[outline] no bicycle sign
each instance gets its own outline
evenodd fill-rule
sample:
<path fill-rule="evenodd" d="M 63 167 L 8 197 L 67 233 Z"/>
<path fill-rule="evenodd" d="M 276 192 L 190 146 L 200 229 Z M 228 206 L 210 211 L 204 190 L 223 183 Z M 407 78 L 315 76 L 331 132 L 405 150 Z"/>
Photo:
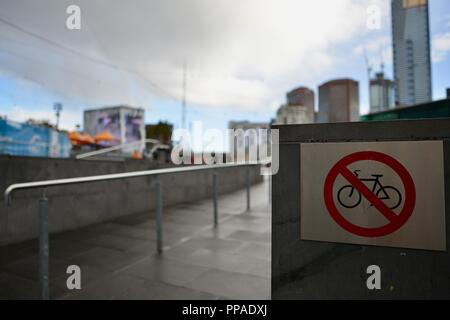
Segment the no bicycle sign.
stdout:
<path fill-rule="evenodd" d="M 332 168 L 327 176 L 324 186 L 324 200 L 329 213 L 338 224 L 351 233 L 365 237 L 378 237 L 387 235 L 401 228 L 408 220 L 414 209 L 416 197 L 415 192 L 415 186 L 412 178 L 408 171 L 402 164 L 392 157 L 384 153 L 369 151 L 363 151 L 350 154 L 342 159 Z M 334 201 L 333 192 L 335 182 L 338 175 L 342 175 L 349 183 L 338 191 L 337 198 L 338 203 L 343 207 L 347 209 L 352 209 L 361 203 L 363 197 L 383 215 L 390 222 L 380 227 L 360 227 L 349 222 L 345 219 L 345 215 L 341 214 Z M 348 168 L 348 166 L 364 160 L 369 161 L 377 161 L 384 164 L 395 172 L 391 174 L 398 174 L 404 187 L 404 196 L 395 186 L 387 186 L 382 184 L 381 179 L 384 175 L 372 175 L 373 178 L 360 179 L 357 171 L 353 174 Z M 401 205 L 404 202 L 401 212 L 397 215 L 393 210 Z M 383 200 L 390 200 L 395 197 L 392 206 L 388 206 Z M 358 203 L 351 203 L 352 194 L 358 194 L 356 199 Z M 373 181 L 374 183 L 371 189 L 363 181 Z"/>
<path fill-rule="evenodd" d="M 443 147 L 442 142 L 436 141 L 408 142 L 332 143 L 301 144 L 301 239 L 323 241 L 435 250 L 446 250 Z"/>

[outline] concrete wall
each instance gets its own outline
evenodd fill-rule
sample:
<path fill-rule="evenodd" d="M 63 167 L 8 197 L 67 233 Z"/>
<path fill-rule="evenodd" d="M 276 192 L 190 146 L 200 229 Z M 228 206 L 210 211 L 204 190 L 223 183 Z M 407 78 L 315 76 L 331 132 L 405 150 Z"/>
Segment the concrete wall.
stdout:
<path fill-rule="evenodd" d="M 155 196 L 152 177 L 144 177 L 124 180 L 83 184 L 59 187 L 51 187 L 46 190 L 46 195 L 49 200 L 50 212 L 49 217 L 50 231 L 54 232 L 73 229 L 83 226 L 113 219 L 117 217 L 136 213 L 153 211 L 155 204 Z M 155 165 L 144 161 L 107 162 L 103 161 L 83 161 L 71 159 L 54 159 L 11 157 L 0 157 L 0 189 L 2 194 L 8 185 L 15 183 L 64 178 L 156 169 Z M 11 207 L 6 207 L 3 198 L 0 201 L 0 244 L 9 243 L 37 237 L 38 219 L 38 200 L 42 195 L 43 189 L 17 191 L 13 196 L 13 201 Z M 212 171 L 207 171 L 166 175 L 161 177 L 165 207 L 181 203 L 212 197 Z M 246 182 L 245 167 L 219 169 L 219 193 L 225 193 L 245 187 Z M 251 183 L 261 182 L 263 177 L 259 175 L 259 167 L 251 166 Z"/>
<path fill-rule="evenodd" d="M 401 121 L 354 123 L 289 126 L 274 126 L 280 130 L 280 171 L 273 179 L 272 260 L 272 299 L 359 299 L 450 298 L 450 253 L 441 252 L 319 242 L 300 240 L 300 144 L 309 142 L 364 141 L 444 140 L 445 193 L 446 209 L 447 248 L 449 248 L 450 212 L 450 118 L 441 120 Z M 367 275 L 366 268 L 374 264 L 381 267 L 381 290 L 369 291 L 366 286 Z"/>

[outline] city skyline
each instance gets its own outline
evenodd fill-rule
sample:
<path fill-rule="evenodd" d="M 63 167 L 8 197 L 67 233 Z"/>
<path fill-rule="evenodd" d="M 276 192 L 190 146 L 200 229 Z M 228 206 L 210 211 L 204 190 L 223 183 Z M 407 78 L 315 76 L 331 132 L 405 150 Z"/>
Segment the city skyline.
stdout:
<path fill-rule="evenodd" d="M 317 14 L 321 9 L 320 4 L 287 2 L 271 15 L 280 26 L 261 21 L 272 7 L 265 5 L 254 19 L 246 22 L 247 15 L 235 17 L 236 26 L 222 31 L 238 8 L 230 8 L 221 2 L 227 14 L 216 16 L 217 23 L 206 18 L 201 22 L 211 26 L 215 33 L 190 35 L 182 34 L 188 40 L 177 38 L 196 59 L 187 59 L 188 71 L 187 99 L 188 103 L 187 122 L 203 119 L 207 126 L 225 129 L 229 120 L 269 121 L 275 117 L 277 108 L 285 101 L 285 93 L 301 85 L 312 88 L 317 97 L 319 85 L 331 79 L 347 77 L 357 80 L 360 84 L 361 114 L 369 112 L 367 76 L 362 49 L 366 48 L 375 72 L 382 59 L 386 67 L 386 76 L 392 77 L 390 1 L 369 1 L 365 3 L 344 0 L 330 6 L 334 14 L 323 13 L 327 23 L 320 25 L 310 19 L 306 20 L 314 31 L 311 36 L 302 31 L 300 24 L 296 30 L 295 15 L 285 16 L 289 9 L 301 9 Z M 149 81 L 141 79 L 139 75 L 127 73 L 124 66 L 117 71 L 88 63 L 43 43 L 7 26 L 0 35 L 3 40 L 0 45 L 0 114 L 22 122 L 26 117 L 45 118 L 55 122 L 52 106 L 55 101 L 60 101 L 65 105 L 61 117 L 61 128 L 72 129 L 82 122 L 82 110 L 124 103 L 147 109 L 146 122 L 168 120 L 179 128 L 181 120 L 181 87 L 183 56 L 172 54 L 171 59 L 159 65 L 159 69 L 142 72 Z M 109 47 L 115 48 L 109 37 L 100 37 L 109 31 L 104 29 L 109 26 L 89 17 L 99 13 L 101 8 L 88 15 L 89 10 L 95 10 L 87 3 L 79 2 L 87 20 L 80 31 L 49 31 L 55 24 L 65 22 L 64 2 L 58 7 L 43 4 L 37 10 L 36 17 L 48 13 L 63 12 L 59 18 L 42 23 L 42 19 L 30 19 L 14 13 L 18 6 L 35 6 L 30 2 L 3 1 L 1 18 L 49 37 L 68 47 L 109 61 L 120 66 L 124 57 L 141 57 L 134 48 L 127 48 L 125 43 L 119 54 L 105 54 Z M 430 18 L 433 56 L 433 99 L 445 98 L 445 88 L 449 86 L 445 71 L 450 68 L 450 10 L 445 0 L 430 1 Z M 367 8 L 374 3 L 381 8 L 381 30 L 366 29 Z M 262 26 L 267 32 L 264 39 L 257 38 L 252 45 L 243 45 L 243 38 L 235 33 L 240 29 L 246 37 L 254 37 Z M 225 43 L 224 53 L 210 49 L 219 46 L 210 36 L 216 36 Z M 45 53 L 48 58 L 44 65 L 52 71 L 46 74 L 37 65 Z M 208 12 L 213 16 L 219 13 L 204 10 L 211 8 L 199 4 L 191 13 Z M 61 79 L 74 86 L 61 95 Z M 203 65 L 197 60 L 206 57 L 198 48 L 204 48 L 210 63 Z M 349 25 L 343 22 L 356 13 L 361 15 Z M 168 34 L 174 36 L 182 28 L 184 20 Z M 155 44 L 169 44 L 158 40 L 163 33 L 154 32 Z M 301 38 L 306 44 L 300 45 L 292 42 L 292 36 Z M 165 18 L 171 18 L 161 3 L 156 9 L 166 13 Z M 191 44 L 187 41 L 198 38 L 207 42 Z M 113 2 L 110 9 L 114 12 L 121 7 Z M 278 43 L 274 39 L 281 33 L 286 33 Z M 118 37 L 129 35 L 127 30 L 122 30 Z M 252 2 L 248 2 L 243 9 L 250 10 Z M 32 47 L 37 48 L 34 56 L 29 52 Z M 217 61 L 223 61 L 223 66 L 217 67 Z M 124 90 L 113 90 L 120 84 Z M 267 53 L 255 49 L 267 49 Z M 161 29 L 165 24 L 160 19 Z M 211 90 L 213 85 L 220 89 Z M 103 98 L 95 97 L 96 92 Z M 334 31 L 337 24 L 340 30 Z"/>

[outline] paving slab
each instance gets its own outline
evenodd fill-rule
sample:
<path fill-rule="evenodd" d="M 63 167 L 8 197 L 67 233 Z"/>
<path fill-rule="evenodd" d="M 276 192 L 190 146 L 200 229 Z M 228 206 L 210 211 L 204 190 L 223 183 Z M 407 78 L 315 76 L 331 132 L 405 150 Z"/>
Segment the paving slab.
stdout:
<path fill-rule="evenodd" d="M 156 254 L 156 225 L 152 213 L 138 213 L 87 227 L 50 235 L 50 299 L 270 299 L 270 262 L 271 214 L 268 199 L 268 184 L 264 183 L 251 187 L 252 211 L 246 212 L 246 189 L 219 196 L 219 227 L 213 227 L 213 207 L 211 199 L 164 208 L 163 240 L 164 250 L 162 255 Z M 38 242 L 37 239 L 0 247 L 0 299 L 39 299 L 38 272 Z M 78 265 L 81 270 L 81 290 L 69 290 L 66 283 L 69 276 L 66 268 L 71 265 Z"/>
<path fill-rule="evenodd" d="M 216 270 L 210 270 L 187 285 L 189 287 L 193 289 L 210 293 L 222 297 L 230 299 L 249 299 L 250 297 L 255 300 L 270 299 L 270 280 L 261 277 L 245 274 Z"/>

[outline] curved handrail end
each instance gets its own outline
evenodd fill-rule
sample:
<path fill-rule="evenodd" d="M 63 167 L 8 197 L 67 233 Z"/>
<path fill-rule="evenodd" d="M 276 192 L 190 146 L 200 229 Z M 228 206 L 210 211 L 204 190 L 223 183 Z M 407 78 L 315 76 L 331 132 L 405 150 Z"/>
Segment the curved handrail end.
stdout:
<path fill-rule="evenodd" d="M 4 193 L 4 198 L 5 204 L 7 207 L 11 205 L 12 201 L 12 199 L 11 194 L 14 188 L 14 186 L 12 185 L 7 188 Z"/>

